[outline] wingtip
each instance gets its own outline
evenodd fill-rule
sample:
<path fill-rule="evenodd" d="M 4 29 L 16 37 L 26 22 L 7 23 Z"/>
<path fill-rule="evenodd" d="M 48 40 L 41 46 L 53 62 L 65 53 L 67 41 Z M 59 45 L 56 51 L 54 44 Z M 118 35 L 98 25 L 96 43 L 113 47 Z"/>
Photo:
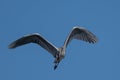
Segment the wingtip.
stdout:
<path fill-rule="evenodd" d="M 92 42 L 93 44 L 98 42 L 98 38 L 95 38 Z"/>
<path fill-rule="evenodd" d="M 11 49 L 15 48 L 15 46 L 12 42 L 9 46 L 8 44 L 8 48 Z"/>
<path fill-rule="evenodd" d="M 95 42 L 96 44 L 99 40 L 96 36 L 96 38 Z"/>

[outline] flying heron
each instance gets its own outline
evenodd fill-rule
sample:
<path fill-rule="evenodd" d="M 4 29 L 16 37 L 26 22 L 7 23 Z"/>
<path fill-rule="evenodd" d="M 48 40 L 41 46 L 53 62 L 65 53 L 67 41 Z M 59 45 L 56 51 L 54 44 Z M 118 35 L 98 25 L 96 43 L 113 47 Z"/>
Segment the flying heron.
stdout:
<path fill-rule="evenodd" d="M 9 46 L 10 49 L 17 48 L 15 47 L 21 46 L 25 44 L 31 43 L 35 43 L 39 45 L 45 49 L 50 53 L 51 53 L 54 58 L 55 58 L 54 63 L 55 63 L 54 67 L 54 71 L 56 69 L 59 63 L 65 56 L 65 54 L 66 48 L 69 43 L 72 39 L 76 39 L 85 41 L 90 43 L 94 43 L 97 42 L 97 39 L 95 35 L 86 29 L 82 27 L 73 27 L 72 31 L 70 32 L 62 47 L 58 48 L 56 47 L 40 35 L 41 34 L 36 33 L 24 36 L 21 38 L 11 43 Z"/>

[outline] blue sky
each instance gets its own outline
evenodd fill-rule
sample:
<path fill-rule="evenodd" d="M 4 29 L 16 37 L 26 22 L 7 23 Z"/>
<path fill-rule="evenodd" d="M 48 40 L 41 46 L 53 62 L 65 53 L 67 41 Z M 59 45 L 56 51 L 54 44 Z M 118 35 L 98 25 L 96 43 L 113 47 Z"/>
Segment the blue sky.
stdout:
<path fill-rule="evenodd" d="M 120 50 L 119 43 L 120 39 L 119 35 L 120 25 L 119 18 L 120 20 L 120 9 L 119 0 L 58 0 L 4 0 L 0 0 L 0 46 L 0 80 L 59 80 L 114 80 L 120 80 Z M 53 63 L 54 59 L 47 51 L 40 47 L 35 44 L 29 44 L 12 50 L 8 49 L 8 45 L 13 41 L 27 34 L 35 33 L 39 33 L 56 46 L 58 47 L 62 46 L 64 41 L 71 30 L 75 26 L 82 26 L 86 28 L 95 34 L 99 39 L 98 43 L 94 44 L 90 44 L 82 41 L 74 40 L 68 45 L 66 52 L 66 57 L 61 62 L 57 70 L 53 70 L 54 65 Z"/>

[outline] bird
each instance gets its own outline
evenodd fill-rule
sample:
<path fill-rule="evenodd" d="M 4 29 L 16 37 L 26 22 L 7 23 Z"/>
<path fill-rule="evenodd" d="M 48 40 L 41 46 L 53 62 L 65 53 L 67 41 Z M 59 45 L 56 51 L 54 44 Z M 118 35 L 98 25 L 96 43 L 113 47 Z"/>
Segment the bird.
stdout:
<path fill-rule="evenodd" d="M 91 32 L 85 28 L 84 27 L 76 26 L 77 27 L 73 27 L 71 31 L 68 35 L 68 36 L 64 42 L 63 46 L 59 48 L 58 48 L 51 43 L 38 33 L 34 33 L 27 35 L 24 36 L 20 38 L 15 41 L 14 41 L 10 44 L 7 46 L 11 49 L 15 49 L 14 48 L 30 43 L 34 43 L 37 44 L 48 51 L 50 54 L 51 52 L 51 55 L 55 58 L 54 62 L 55 66 L 54 64 L 54 71 L 58 66 L 58 65 L 62 59 L 64 59 L 66 51 L 66 49 L 68 45 L 71 41 L 71 40 L 75 39 L 84 41 L 90 43 L 96 43 L 98 40 L 96 36 Z"/>

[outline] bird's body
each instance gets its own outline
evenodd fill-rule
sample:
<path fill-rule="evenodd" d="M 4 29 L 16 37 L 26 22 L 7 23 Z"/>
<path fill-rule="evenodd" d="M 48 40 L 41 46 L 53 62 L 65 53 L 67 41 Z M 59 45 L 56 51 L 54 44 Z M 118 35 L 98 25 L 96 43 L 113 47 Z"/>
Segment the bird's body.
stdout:
<path fill-rule="evenodd" d="M 54 63 L 55 63 L 54 69 L 56 69 L 59 63 L 65 56 L 66 48 L 69 43 L 72 39 L 76 39 L 85 41 L 90 43 L 94 43 L 98 41 L 97 40 L 96 36 L 89 31 L 82 27 L 74 27 L 70 33 L 65 41 L 63 46 L 59 48 L 56 47 L 44 38 L 39 34 L 37 33 L 36 35 L 36 33 L 29 35 L 23 37 L 15 41 L 9 45 L 9 48 L 13 49 L 11 48 L 17 48 L 15 47 L 21 46 L 28 43 L 35 43 L 39 45 L 45 49 L 50 53 L 52 54 L 55 59 Z"/>

